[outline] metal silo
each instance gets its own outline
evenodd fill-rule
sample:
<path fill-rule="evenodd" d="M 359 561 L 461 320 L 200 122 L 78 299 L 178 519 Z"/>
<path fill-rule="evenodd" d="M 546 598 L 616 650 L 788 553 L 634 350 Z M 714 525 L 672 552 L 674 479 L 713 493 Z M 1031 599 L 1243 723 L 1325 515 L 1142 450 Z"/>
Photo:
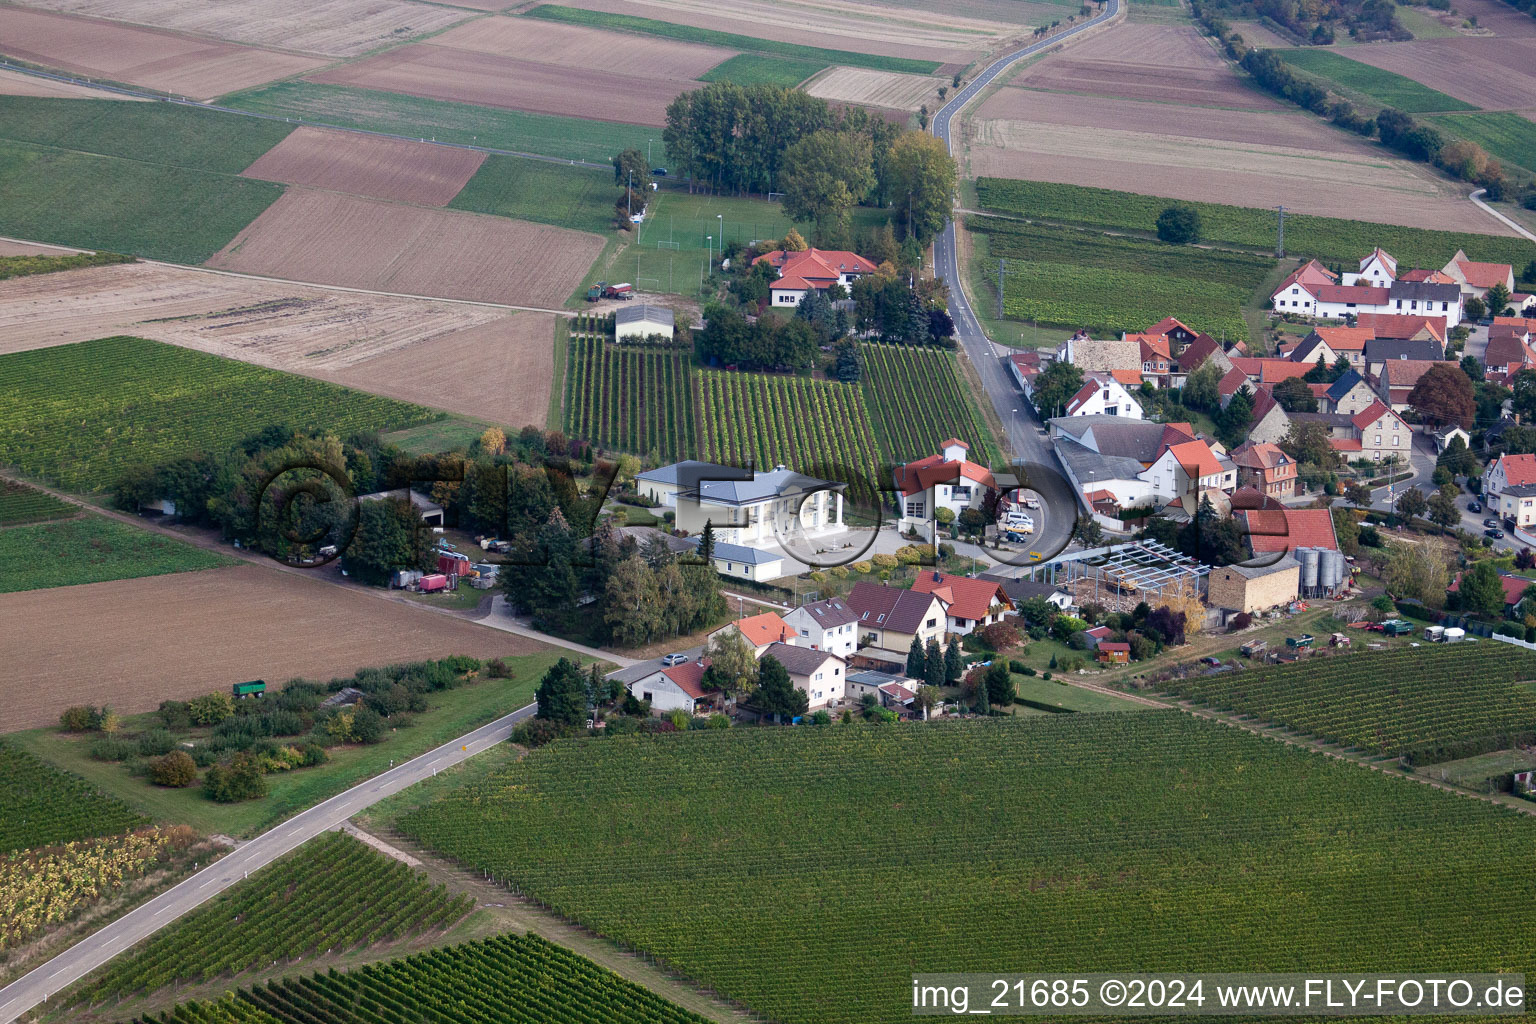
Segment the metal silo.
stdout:
<path fill-rule="evenodd" d="M 1297 555 L 1301 563 L 1301 585 L 1304 590 L 1311 590 L 1316 588 L 1318 584 L 1319 553 L 1317 549 L 1311 548 L 1302 548 L 1297 550 Z"/>

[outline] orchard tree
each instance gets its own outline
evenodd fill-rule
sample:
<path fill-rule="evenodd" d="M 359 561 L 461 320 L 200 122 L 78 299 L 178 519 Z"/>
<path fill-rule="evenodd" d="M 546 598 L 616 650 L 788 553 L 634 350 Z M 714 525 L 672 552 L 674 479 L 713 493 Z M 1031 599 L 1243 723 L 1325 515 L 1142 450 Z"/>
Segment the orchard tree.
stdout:
<path fill-rule="evenodd" d="M 1219 367 L 1214 360 L 1208 359 L 1188 375 L 1181 393 L 1181 402 L 1190 408 L 1200 411 L 1213 412 L 1219 408 L 1219 384 L 1222 374 Z"/>
<path fill-rule="evenodd" d="M 1200 215 L 1194 208 L 1182 205 L 1166 207 L 1157 218 L 1156 227 L 1158 238 L 1165 242 L 1175 244 L 1187 244 L 1200 242 L 1201 236 L 1201 222 Z"/>
<path fill-rule="evenodd" d="M 1406 519 L 1410 526 L 1415 517 L 1422 516 L 1428 508 L 1428 502 L 1424 495 L 1416 486 L 1405 490 L 1399 494 L 1394 504 L 1395 511 Z"/>

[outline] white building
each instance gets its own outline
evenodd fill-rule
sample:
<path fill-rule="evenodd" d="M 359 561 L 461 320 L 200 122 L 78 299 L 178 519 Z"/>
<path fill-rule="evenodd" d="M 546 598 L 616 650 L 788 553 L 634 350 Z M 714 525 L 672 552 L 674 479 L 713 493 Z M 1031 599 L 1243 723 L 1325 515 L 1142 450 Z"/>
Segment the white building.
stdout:
<path fill-rule="evenodd" d="M 826 651 L 779 643 L 774 643 L 764 652 L 763 658 L 772 657 L 784 666 L 793 685 L 807 694 L 810 710 L 827 707 L 843 700 L 846 690 L 846 664 L 844 660 Z"/>
<path fill-rule="evenodd" d="M 774 545 L 783 537 L 823 535 L 843 530 L 843 493 L 846 483 L 822 480 L 797 473 L 781 465 L 768 472 L 748 474 L 745 470 L 690 460 L 636 475 L 637 491 L 674 510 L 676 526 L 689 533 L 701 533 L 707 524 L 712 526 L 717 543 L 754 547 Z"/>
<path fill-rule="evenodd" d="M 953 437 L 941 442 L 941 453 L 894 468 L 893 478 L 900 495 L 899 524 L 901 529 L 925 526 L 936 517 L 938 509 L 947 508 L 957 516 L 966 509 L 980 506 L 988 489 L 997 486 L 990 469 L 967 459 L 969 445 Z"/>
<path fill-rule="evenodd" d="M 670 308 L 645 303 L 622 306 L 615 311 L 615 340 L 621 342 L 627 339 L 642 341 L 658 335 L 670 341 L 674 336 L 674 314 Z"/>
<path fill-rule="evenodd" d="M 1485 503 L 1488 509 L 1504 519 L 1513 520 L 1519 527 L 1528 527 L 1536 523 L 1536 454 L 1500 455 L 1485 471 L 1482 480 Z"/>
<path fill-rule="evenodd" d="M 857 630 L 858 615 L 842 598 L 831 598 L 798 607 L 782 616 L 783 622 L 793 632 L 792 645 L 828 652 L 842 658 L 851 657 L 857 646 Z"/>
<path fill-rule="evenodd" d="M 1344 273 L 1342 284 L 1347 285 L 1363 285 L 1377 287 L 1386 287 L 1396 280 L 1398 263 L 1396 259 L 1378 247 L 1360 261 L 1358 273 Z"/>
<path fill-rule="evenodd" d="M 758 581 L 774 580 L 787 575 L 783 566 L 783 556 L 774 550 L 727 543 L 717 542 L 713 545 L 713 566 L 721 576 Z M 693 538 L 690 542 L 696 547 L 700 545 L 701 538 Z"/>
<path fill-rule="evenodd" d="M 1068 402 L 1065 409 L 1066 416 L 1101 415 L 1114 415 L 1137 419 L 1143 419 L 1143 409 L 1139 401 L 1123 383 L 1107 373 L 1093 373 L 1086 375 L 1083 387 Z"/>
<path fill-rule="evenodd" d="M 702 682 L 704 673 L 709 664 L 708 660 L 697 660 L 678 665 L 659 669 L 628 684 L 627 689 L 638 700 L 649 701 L 653 712 L 665 712 L 681 710 L 691 715 L 700 712 L 703 704 L 712 702 L 718 698 L 718 691 L 706 691 Z"/>
<path fill-rule="evenodd" d="M 1236 489 L 1236 466 L 1230 460 L 1219 457 L 1205 442 L 1196 440 L 1170 445 L 1141 476 L 1150 483 L 1155 494 L 1171 505 L 1175 500 L 1192 516 L 1195 512 L 1202 492 L 1213 489 L 1229 494 Z"/>

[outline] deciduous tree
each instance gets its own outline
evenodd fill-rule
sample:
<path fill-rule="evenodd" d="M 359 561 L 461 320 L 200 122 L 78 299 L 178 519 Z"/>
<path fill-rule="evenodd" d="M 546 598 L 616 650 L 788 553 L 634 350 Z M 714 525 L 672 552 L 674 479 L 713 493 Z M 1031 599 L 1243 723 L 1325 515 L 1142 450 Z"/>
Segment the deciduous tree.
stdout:
<path fill-rule="evenodd" d="M 906 234 L 925 246 L 941 231 L 951 212 L 957 183 L 956 164 L 942 141 L 927 132 L 908 131 L 896 138 L 889 148 L 888 160 L 889 200 L 898 217 L 905 215 Z"/>
<path fill-rule="evenodd" d="M 1459 367 L 1449 363 L 1437 363 L 1422 375 L 1409 394 L 1408 403 L 1419 414 L 1426 424 L 1433 426 L 1454 425 L 1466 428 L 1472 426 L 1475 418 L 1476 406 L 1471 379 Z"/>

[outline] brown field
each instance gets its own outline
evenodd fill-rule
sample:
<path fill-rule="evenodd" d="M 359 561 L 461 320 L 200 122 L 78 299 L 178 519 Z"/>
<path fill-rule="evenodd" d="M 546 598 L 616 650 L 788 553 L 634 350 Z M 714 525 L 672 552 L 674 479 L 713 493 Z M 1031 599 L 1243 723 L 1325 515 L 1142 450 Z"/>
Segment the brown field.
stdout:
<path fill-rule="evenodd" d="M 65 705 L 109 703 L 121 713 L 150 712 L 166 699 L 184 699 L 227 687 L 231 680 L 261 678 L 276 682 L 302 677 L 326 679 L 369 666 L 455 654 L 488 657 L 537 652 L 545 647 L 535 641 L 398 601 L 391 601 L 255 564 L 199 572 L 0 595 L 0 619 L 7 623 L 0 649 L 6 651 L 7 670 L 0 679 L 0 732 L 51 725 Z"/>
<path fill-rule="evenodd" d="M 349 365 L 344 369 L 316 375 L 358 389 L 407 401 L 422 402 L 463 415 L 514 427 L 544 424 L 553 380 L 553 314 L 516 313 L 475 328 L 424 341 Z"/>
<path fill-rule="evenodd" d="M 593 234 L 485 215 L 414 207 L 324 192 L 292 188 L 242 231 L 207 264 L 222 269 L 389 292 L 558 309 L 571 294 L 603 247 L 603 239 Z"/>
<path fill-rule="evenodd" d="M 52 80 L 14 71 L 0 70 L 0 95 L 52 98 L 106 99 L 115 98 L 131 102 L 141 102 L 148 101 L 139 97 L 122 96 L 100 91 L 90 87 Z"/>
<path fill-rule="evenodd" d="M 1536 37 L 1536 20 L 1498 0 L 1455 0 L 1454 9 L 1458 12 L 1452 23 L 1459 26 L 1462 19 L 1473 15 L 1477 16 L 1479 29 L 1491 30 L 1498 36 L 1521 38 Z"/>
<path fill-rule="evenodd" d="M 999 120 L 1070 126 L 1089 125 L 1110 130 L 1152 132 L 1158 135 L 1279 146 L 1328 152 L 1360 153 L 1365 149 L 1318 120 L 1298 111 L 1276 110 L 1266 111 L 1195 108 L 1106 97 L 1087 97 L 1004 86 L 975 109 L 975 116 L 982 121 Z"/>
<path fill-rule="evenodd" d="M 450 101 L 473 103 L 525 111 L 656 126 L 664 125 L 666 105 L 681 91 L 699 84 L 567 68 L 521 61 L 506 57 L 426 44 L 415 44 L 353 64 L 340 66 L 310 77 L 315 82 L 357 86 Z"/>
<path fill-rule="evenodd" d="M 811 95 L 834 101 L 911 111 L 926 103 L 937 105 L 937 87 L 947 82 L 934 77 L 904 74 L 838 66 L 830 69 L 814 78 L 804 89 Z"/>
<path fill-rule="evenodd" d="M 242 172 L 243 176 L 438 207 L 452 200 L 484 161 L 484 154 L 468 150 L 358 134 L 300 127 Z"/>
<path fill-rule="evenodd" d="M 494 17 L 475 20 L 432 38 L 431 44 L 524 61 L 648 78 L 690 81 L 738 52 L 730 49 L 526 18 Z"/>
<path fill-rule="evenodd" d="M 324 63 L 319 59 L 231 44 L 192 39 L 163 31 L 0 6 L 0 53 L 30 63 L 63 70 L 86 77 L 107 79 L 203 100 L 308 71 Z"/>
<path fill-rule="evenodd" d="M 23 6 L 143 25 L 215 39 L 339 57 L 356 56 L 455 24 L 471 15 L 451 7 L 397 0 L 370 0 L 362 5 L 348 0 L 220 0 L 216 3 L 169 0 L 20 0 Z"/>
<path fill-rule="evenodd" d="M 1269 48 L 1284 48 L 1295 45 L 1260 23 L 1251 21 L 1233 22 L 1233 27 L 1242 37 L 1245 42 L 1251 46 L 1257 46 Z"/>
<path fill-rule="evenodd" d="M 1481 211 L 1412 163 L 1367 150 L 1326 152 L 1251 143 L 1202 140 L 1142 132 L 1014 121 L 968 122 L 969 173 L 1084 185 L 1182 199 L 1261 208 L 1281 204 L 1294 212 L 1430 228 L 1509 235 L 1511 229 Z"/>
<path fill-rule="evenodd" d="M 1021 37 L 1019 25 L 939 13 L 931 9 L 915 10 L 842 0 L 569 0 L 569 5 L 591 10 L 638 16 L 767 39 L 879 55 L 934 60 L 946 63 L 968 64 L 981 54 L 1000 48 L 1004 39 Z M 1058 7 L 1051 18 L 1064 17 Z"/>
<path fill-rule="evenodd" d="M 80 251 L 75 249 L 18 241 L 0 239 L 0 257 L 7 256 L 21 256 L 40 255 L 59 256 Z"/>
<path fill-rule="evenodd" d="M 1512 109 L 1536 105 L 1536 38 L 1448 38 L 1399 43 L 1352 46 L 1341 52 L 1350 58 L 1410 77 L 1431 88 L 1486 109 Z M 1521 15 L 1535 26 L 1536 20 Z"/>

